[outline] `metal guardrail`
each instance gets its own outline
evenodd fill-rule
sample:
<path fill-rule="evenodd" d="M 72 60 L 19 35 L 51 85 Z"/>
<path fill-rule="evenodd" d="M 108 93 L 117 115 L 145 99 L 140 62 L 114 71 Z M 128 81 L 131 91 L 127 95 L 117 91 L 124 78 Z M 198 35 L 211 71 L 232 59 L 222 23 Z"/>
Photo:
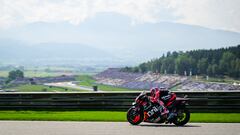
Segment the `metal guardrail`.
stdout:
<path fill-rule="evenodd" d="M 0 93 L 0 109 L 82 109 L 105 110 L 127 110 L 131 105 L 135 98 L 140 92 L 110 92 L 88 93 L 66 93 L 68 92 L 60 93 L 42 92 L 38 93 L 34 92 L 30 93 L 8 92 Z M 183 97 L 187 94 L 189 99 L 189 104 L 188 108 L 193 112 L 240 112 L 240 90 L 235 92 L 176 92 L 178 97 Z"/>

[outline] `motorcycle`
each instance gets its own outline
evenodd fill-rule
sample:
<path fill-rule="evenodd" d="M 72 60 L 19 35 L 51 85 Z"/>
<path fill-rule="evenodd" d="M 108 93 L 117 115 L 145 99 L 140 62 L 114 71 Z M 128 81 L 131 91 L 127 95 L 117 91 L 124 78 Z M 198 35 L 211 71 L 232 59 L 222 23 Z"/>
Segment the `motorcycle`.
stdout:
<path fill-rule="evenodd" d="M 159 105 L 152 103 L 149 98 L 149 97 L 144 90 L 135 100 L 135 101 L 132 105 L 132 106 L 127 112 L 127 119 L 129 123 L 133 125 L 137 125 L 141 123 L 141 122 L 158 123 L 173 123 L 177 126 L 183 126 L 190 121 L 190 113 L 188 109 L 186 107 L 188 99 L 185 98 L 187 97 L 182 98 L 178 98 L 168 107 L 167 108 L 169 111 L 168 115 L 169 114 L 173 111 L 175 115 L 173 117 L 170 122 L 167 119 L 167 114 L 163 115 L 161 115 L 162 110 L 163 108 Z"/>

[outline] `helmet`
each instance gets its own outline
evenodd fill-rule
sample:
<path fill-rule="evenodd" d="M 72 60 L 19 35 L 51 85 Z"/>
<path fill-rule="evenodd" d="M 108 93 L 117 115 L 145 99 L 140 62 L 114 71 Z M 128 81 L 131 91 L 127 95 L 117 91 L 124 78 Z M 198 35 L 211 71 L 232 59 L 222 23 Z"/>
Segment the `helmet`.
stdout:
<path fill-rule="evenodd" d="M 150 92 L 151 96 L 154 97 L 157 91 L 158 91 L 160 90 L 156 87 L 152 88 L 151 87 Z"/>

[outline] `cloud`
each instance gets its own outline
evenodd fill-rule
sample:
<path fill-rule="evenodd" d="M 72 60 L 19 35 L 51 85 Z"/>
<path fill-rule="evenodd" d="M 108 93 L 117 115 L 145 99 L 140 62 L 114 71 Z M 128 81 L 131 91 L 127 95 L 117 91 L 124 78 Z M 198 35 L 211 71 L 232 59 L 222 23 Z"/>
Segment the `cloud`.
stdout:
<path fill-rule="evenodd" d="M 238 23 L 240 20 L 240 7 L 239 9 L 240 1 L 238 0 L 198 0 L 200 1 L 192 0 L 123 0 L 16 0 L 0 0 L 0 27 L 5 28 L 22 25 L 35 22 L 57 22 L 66 21 L 72 24 L 77 25 L 89 18 L 94 17 L 97 13 L 106 12 L 113 12 L 122 14 L 131 17 L 133 22 L 137 23 L 141 23 L 148 22 L 154 23 L 162 21 L 166 21 L 196 25 L 217 29 L 221 29 L 235 31 L 240 32 L 240 23 Z"/>
<path fill-rule="evenodd" d="M 175 10 L 174 14 L 177 16 L 180 16 L 180 19 L 176 21 L 178 22 L 188 24 L 198 25 L 211 28 L 217 29 L 221 29 L 240 32 L 240 22 L 239 24 L 240 18 L 240 10 L 239 6 L 240 4 L 240 0 L 197 0 L 199 1 L 193 0 L 180 0 L 176 1 L 172 0 L 169 4 Z"/>

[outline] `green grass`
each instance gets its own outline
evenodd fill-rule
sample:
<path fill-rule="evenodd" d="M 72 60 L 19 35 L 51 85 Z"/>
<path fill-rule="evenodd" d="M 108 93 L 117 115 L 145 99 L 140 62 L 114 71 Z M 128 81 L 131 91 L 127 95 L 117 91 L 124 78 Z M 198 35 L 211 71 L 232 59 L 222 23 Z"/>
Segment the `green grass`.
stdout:
<path fill-rule="evenodd" d="M 140 90 L 130 89 L 117 87 L 106 85 L 104 85 L 100 84 L 102 85 L 97 85 L 98 87 L 98 89 L 105 91 L 138 91 Z"/>
<path fill-rule="evenodd" d="M 126 121 L 126 112 L 121 112 L 101 111 L 0 111 L 0 120 L 35 120 L 54 121 Z"/>
<path fill-rule="evenodd" d="M 233 84 L 234 82 L 239 83 L 240 83 L 240 80 L 238 79 L 231 78 L 227 76 L 221 77 L 223 78 L 217 77 L 209 77 L 207 81 L 205 76 L 198 76 L 198 81 L 208 82 L 212 82 L 225 83 Z M 195 76 L 190 77 L 194 80 L 196 80 Z"/>
<path fill-rule="evenodd" d="M 92 76 L 86 75 L 78 75 L 76 78 L 77 81 L 79 81 L 79 85 L 92 87 L 94 85 L 95 81 Z"/>
<path fill-rule="evenodd" d="M 24 71 L 24 76 L 27 77 L 48 77 L 59 76 L 64 74 L 64 72 L 52 72 L 38 71 L 37 72 L 30 70 L 26 71 Z M 10 71 L 0 71 L 0 77 L 7 77 L 9 72 Z"/>
<path fill-rule="evenodd" d="M 7 77 L 8 75 L 8 71 L 0 71 L 0 77 Z"/>
<path fill-rule="evenodd" d="M 126 121 L 126 112 L 112 111 L 0 111 L 0 120 L 31 120 L 52 121 L 114 121 L 119 122 Z M 240 113 L 192 113 L 191 116 L 190 122 L 212 122 L 221 123 L 240 123 Z"/>
<path fill-rule="evenodd" d="M 72 91 L 79 92 L 87 92 L 84 90 L 82 90 L 69 88 L 51 87 L 50 89 L 50 87 L 42 85 L 20 85 L 20 86 L 8 88 L 10 89 L 17 90 L 15 91 L 22 92 L 74 92 Z"/>
<path fill-rule="evenodd" d="M 136 91 L 135 89 L 131 89 L 116 87 L 107 85 L 99 84 L 94 83 L 96 82 L 93 78 L 92 76 L 88 75 L 80 75 L 76 77 L 76 80 L 79 81 L 79 85 L 83 86 L 92 87 L 93 85 L 97 85 L 99 90 L 108 91 L 134 91 L 132 90 Z"/>
<path fill-rule="evenodd" d="M 227 123 L 225 122 L 232 123 L 240 123 L 240 113 L 192 113 L 191 116 L 191 122 L 208 122 L 212 123 L 216 122 L 221 123 Z"/>
<path fill-rule="evenodd" d="M 50 77 L 63 75 L 65 73 L 59 72 L 52 72 L 38 71 L 37 72 L 31 71 L 24 71 L 24 75 L 27 77 Z"/>

